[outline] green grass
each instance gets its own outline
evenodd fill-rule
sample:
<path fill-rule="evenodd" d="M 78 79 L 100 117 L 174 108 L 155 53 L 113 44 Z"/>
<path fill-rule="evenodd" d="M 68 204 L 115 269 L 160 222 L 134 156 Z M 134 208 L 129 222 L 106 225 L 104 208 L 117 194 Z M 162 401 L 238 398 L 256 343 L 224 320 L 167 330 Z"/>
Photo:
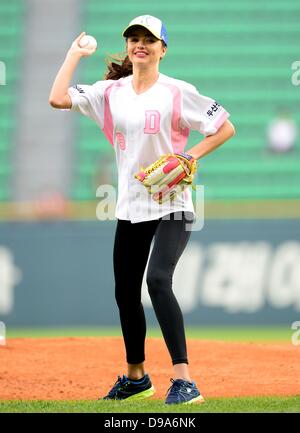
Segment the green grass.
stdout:
<path fill-rule="evenodd" d="M 0 413 L 44 413 L 48 412 L 54 413 L 159 413 L 257 413 L 300 412 L 300 396 L 292 396 L 290 397 L 265 397 L 231 398 L 212 398 L 206 399 L 206 403 L 201 405 L 167 406 L 161 401 L 151 400 L 143 400 L 137 403 L 133 402 L 79 401 L 0 401 Z M 243 342 L 290 342 L 292 332 L 289 323 L 285 326 L 261 327 L 228 327 L 187 327 L 186 332 L 188 338 Z M 121 336 L 120 327 L 114 327 L 108 328 L 104 327 L 42 328 L 13 328 L 7 327 L 7 338 L 43 338 L 73 336 L 83 337 L 88 336 Z M 161 331 L 157 328 L 150 328 L 147 332 L 147 337 L 161 337 Z"/>
<path fill-rule="evenodd" d="M 293 396 L 289 397 L 272 397 L 250 398 L 215 398 L 207 399 L 204 404 L 196 405 L 183 405 L 167 406 L 161 401 L 151 401 L 143 400 L 138 403 L 134 402 L 130 403 L 125 401 L 121 402 L 91 401 L 12 401 L 0 402 L 0 413 L 50 413 L 132 413 L 247 413 L 255 413 L 259 412 L 263 413 L 294 412 L 300 413 L 300 396 Z"/>
<path fill-rule="evenodd" d="M 292 332 L 289 323 L 285 326 L 261 327 L 253 327 L 241 326 L 235 327 L 231 326 L 223 327 L 186 327 L 186 334 L 188 338 L 216 340 L 250 342 L 290 342 Z M 28 337 L 37 338 L 75 336 L 81 337 L 88 336 L 121 336 L 119 327 L 95 327 L 51 328 L 11 328 L 7 326 L 7 338 L 24 338 Z M 150 328 L 147 332 L 147 337 L 161 337 L 161 331 L 157 328 Z"/>

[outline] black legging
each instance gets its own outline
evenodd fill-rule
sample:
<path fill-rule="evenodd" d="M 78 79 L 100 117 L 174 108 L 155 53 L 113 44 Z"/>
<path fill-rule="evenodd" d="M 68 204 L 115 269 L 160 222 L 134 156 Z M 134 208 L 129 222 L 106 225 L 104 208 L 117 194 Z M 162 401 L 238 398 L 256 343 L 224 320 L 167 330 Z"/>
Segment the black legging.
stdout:
<path fill-rule="evenodd" d="M 132 364 L 142 363 L 145 359 L 145 348 L 146 325 L 144 311 L 141 301 L 141 290 L 143 277 L 149 254 L 151 243 L 154 236 L 154 243 L 149 262 L 146 281 L 154 310 L 159 323 L 172 360 L 172 364 L 188 363 L 183 319 L 181 311 L 172 289 L 172 279 L 175 267 L 189 239 L 191 231 L 187 229 L 186 223 L 191 224 L 193 215 L 189 212 L 176 212 L 163 218 L 134 224 L 125 220 L 118 220 L 115 237 L 114 252 L 115 296 L 119 309 L 122 331 L 125 344 L 127 363 Z"/>

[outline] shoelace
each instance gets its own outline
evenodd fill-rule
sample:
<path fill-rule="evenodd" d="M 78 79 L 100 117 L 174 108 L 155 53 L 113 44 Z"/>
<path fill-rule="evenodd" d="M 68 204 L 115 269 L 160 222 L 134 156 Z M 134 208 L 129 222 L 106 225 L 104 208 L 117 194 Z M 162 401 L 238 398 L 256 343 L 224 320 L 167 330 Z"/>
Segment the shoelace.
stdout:
<path fill-rule="evenodd" d="M 128 380 L 124 374 L 121 378 L 121 376 L 118 376 L 118 378 L 113 387 L 109 392 L 108 397 L 113 397 L 116 391 L 126 383 L 127 383 Z"/>
<path fill-rule="evenodd" d="M 181 386 L 181 382 L 175 381 L 175 380 L 171 378 L 172 385 L 171 385 L 167 391 L 166 395 L 170 392 L 169 396 L 176 396 L 177 389 L 178 390 Z"/>

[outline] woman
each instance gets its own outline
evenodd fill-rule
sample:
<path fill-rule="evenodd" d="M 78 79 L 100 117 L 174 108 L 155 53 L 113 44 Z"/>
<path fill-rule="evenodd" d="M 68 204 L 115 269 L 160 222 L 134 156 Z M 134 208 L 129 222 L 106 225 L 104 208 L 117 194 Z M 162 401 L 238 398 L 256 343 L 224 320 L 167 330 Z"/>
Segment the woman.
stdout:
<path fill-rule="evenodd" d="M 166 55 L 168 42 L 166 28 L 160 19 L 147 15 L 134 18 L 123 32 L 126 42 L 127 55 L 121 66 L 111 62 L 105 79 L 94 84 L 69 87 L 74 72 L 81 57 L 92 55 L 95 49 L 80 48 L 79 44 L 84 32 L 74 41 L 54 82 L 49 99 L 50 104 L 55 108 L 72 109 L 90 117 L 98 124 L 115 150 L 118 169 L 118 198 L 116 210 L 117 225 L 113 252 L 116 300 L 118 305 L 127 361 L 127 374 L 120 377 L 104 399 L 138 399 L 153 396 L 154 388 L 144 366 L 145 357 L 144 350 L 146 327 L 144 312 L 141 302 L 141 288 L 144 271 L 149 257 L 147 283 L 152 303 L 172 360 L 174 376 L 166 398 L 166 404 L 200 402 L 204 399 L 189 375 L 185 333 L 182 313 L 172 290 L 172 278 L 175 267 L 190 237 L 186 222 L 195 216 L 190 190 L 186 189 L 171 202 L 161 204 L 150 200 L 146 189 L 138 190 L 138 182 L 134 176 L 142 166 L 146 167 L 165 153 L 183 153 L 190 129 L 196 129 L 206 137 L 188 151 L 187 157 L 191 156 L 197 160 L 212 151 L 235 134 L 234 127 L 227 119 L 229 115 L 215 100 L 199 94 L 195 87 L 186 82 L 159 73 L 159 61 Z M 153 247 L 150 255 L 150 246 L 154 239 Z"/>

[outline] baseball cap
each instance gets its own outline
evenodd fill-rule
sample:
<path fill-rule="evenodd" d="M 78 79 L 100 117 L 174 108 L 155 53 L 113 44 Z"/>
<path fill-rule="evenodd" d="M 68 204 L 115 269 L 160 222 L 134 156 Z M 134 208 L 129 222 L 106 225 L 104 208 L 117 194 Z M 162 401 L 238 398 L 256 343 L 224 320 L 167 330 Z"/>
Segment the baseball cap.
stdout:
<path fill-rule="evenodd" d="M 168 44 L 168 38 L 166 28 L 164 24 L 160 19 L 150 15 L 143 15 L 137 17 L 130 21 L 129 25 L 125 28 L 122 34 L 124 37 L 128 36 L 129 31 L 132 27 L 136 26 L 140 26 L 145 28 L 149 31 L 157 38 L 163 41 L 167 46 Z"/>

